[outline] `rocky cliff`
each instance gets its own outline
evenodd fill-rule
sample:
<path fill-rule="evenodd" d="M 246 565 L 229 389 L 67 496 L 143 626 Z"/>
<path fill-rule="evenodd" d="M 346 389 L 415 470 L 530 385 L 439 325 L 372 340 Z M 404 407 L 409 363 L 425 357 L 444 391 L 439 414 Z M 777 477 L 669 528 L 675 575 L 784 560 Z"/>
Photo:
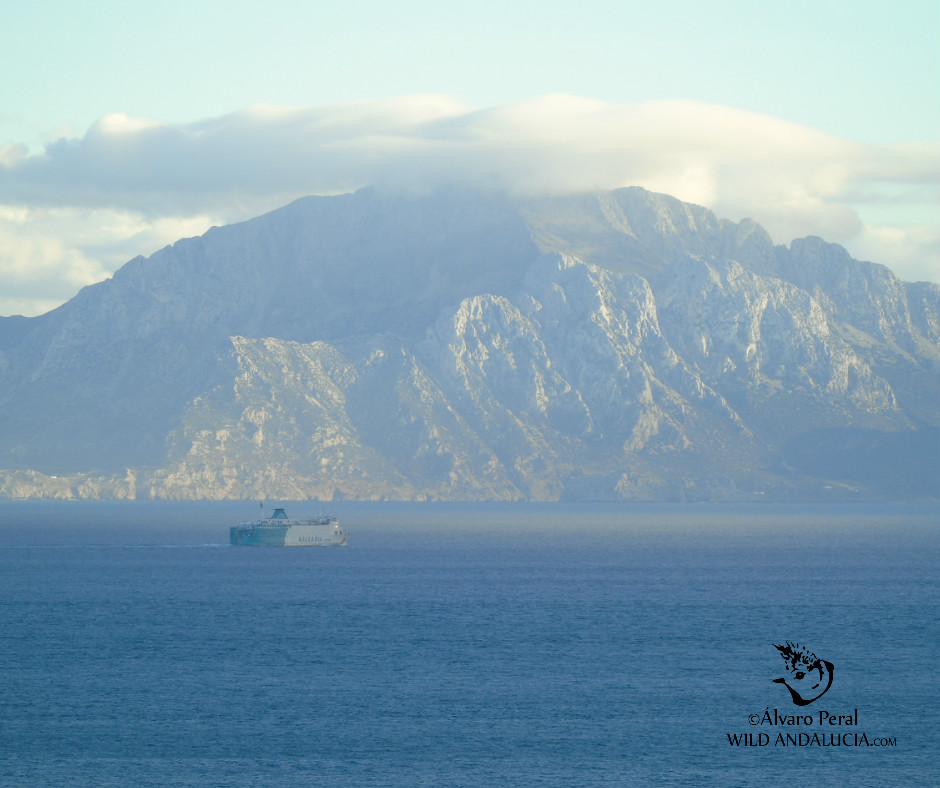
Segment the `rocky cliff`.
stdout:
<path fill-rule="evenodd" d="M 842 248 L 812 237 L 777 247 L 754 222 L 728 223 L 702 208 L 636 188 L 600 194 L 518 200 L 456 190 L 430 195 L 389 194 L 371 190 L 335 197 L 308 198 L 249 222 L 209 231 L 130 264 L 41 318 L 0 318 L 0 468 L 0 494 L 10 496 L 515 500 L 600 499 L 702 500 L 937 497 L 940 474 L 940 288 L 899 282 L 887 267 L 852 260 Z"/>

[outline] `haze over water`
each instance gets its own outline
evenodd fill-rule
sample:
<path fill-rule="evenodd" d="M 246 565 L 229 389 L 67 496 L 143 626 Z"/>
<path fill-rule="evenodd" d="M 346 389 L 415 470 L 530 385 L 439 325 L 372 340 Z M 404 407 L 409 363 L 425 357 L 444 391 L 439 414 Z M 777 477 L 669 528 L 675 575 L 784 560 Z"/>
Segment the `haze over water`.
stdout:
<path fill-rule="evenodd" d="M 0 786 L 147 785 L 214 786 L 755 786 L 935 786 L 940 779 L 937 681 L 940 541 L 937 506 L 811 507 L 744 506 L 328 504 L 351 535 L 348 547 L 318 550 L 231 548 L 227 526 L 257 516 L 257 504 L 154 504 L 6 502 L 0 505 L 0 579 L 6 595 L 0 611 Z M 832 688 L 809 707 L 796 707 L 776 679 L 785 669 L 773 643 L 798 642 L 835 666 Z M 773 744 L 779 733 L 838 736 L 839 746 Z M 812 718 L 798 727 L 753 723 L 767 710 Z M 822 711 L 857 716 L 858 726 L 819 724 Z M 286 504 L 295 517 L 318 512 L 315 503 Z M 731 744 L 740 734 L 751 734 L 754 747 Z"/>

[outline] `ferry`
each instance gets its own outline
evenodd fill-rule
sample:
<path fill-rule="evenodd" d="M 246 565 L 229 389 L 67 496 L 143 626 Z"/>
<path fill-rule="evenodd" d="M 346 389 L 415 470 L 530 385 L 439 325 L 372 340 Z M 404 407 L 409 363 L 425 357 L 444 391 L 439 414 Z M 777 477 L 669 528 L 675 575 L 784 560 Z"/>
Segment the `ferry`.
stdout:
<path fill-rule="evenodd" d="M 302 519 L 289 518 L 283 508 L 275 508 L 273 513 L 268 517 L 230 527 L 230 545 L 266 546 L 338 546 L 347 544 L 348 533 L 341 528 L 336 517 L 324 516 Z"/>

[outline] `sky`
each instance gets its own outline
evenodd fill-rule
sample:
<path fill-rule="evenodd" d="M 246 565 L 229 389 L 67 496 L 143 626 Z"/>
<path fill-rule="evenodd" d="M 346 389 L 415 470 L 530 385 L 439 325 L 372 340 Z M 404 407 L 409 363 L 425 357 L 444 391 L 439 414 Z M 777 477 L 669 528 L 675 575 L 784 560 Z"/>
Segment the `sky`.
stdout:
<path fill-rule="evenodd" d="M 844 245 L 854 257 L 884 264 L 905 280 L 940 281 L 940 2 L 907 0 L 903 3 L 823 0 L 787 2 L 580 0 L 576 2 L 481 0 L 475 2 L 270 0 L 266 2 L 63 0 L 7 4 L 0 29 L 0 65 L 6 78 L 0 96 L 0 315 L 37 315 L 56 307 L 137 255 L 147 256 L 173 241 L 274 209 L 302 195 L 340 193 L 371 184 L 421 190 L 456 182 L 512 192 L 592 190 L 639 185 L 709 207 L 722 218 L 758 220 L 778 244 L 811 234 Z"/>

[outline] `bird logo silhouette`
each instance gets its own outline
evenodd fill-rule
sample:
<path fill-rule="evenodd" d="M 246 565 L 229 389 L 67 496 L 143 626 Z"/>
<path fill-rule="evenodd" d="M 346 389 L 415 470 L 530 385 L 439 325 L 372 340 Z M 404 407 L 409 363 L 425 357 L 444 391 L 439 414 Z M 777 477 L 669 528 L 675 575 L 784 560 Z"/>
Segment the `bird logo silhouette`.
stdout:
<path fill-rule="evenodd" d="M 774 644 L 786 662 L 788 675 L 773 680 L 774 683 L 784 684 L 790 692 L 794 704 L 798 706 L 808 705 L 823 695 L 832 686 L 834 667 L 831 662 L 819 659 L 816 655 L 797 643 L 791 644 L 788 640 L 785 646 Z"/>

